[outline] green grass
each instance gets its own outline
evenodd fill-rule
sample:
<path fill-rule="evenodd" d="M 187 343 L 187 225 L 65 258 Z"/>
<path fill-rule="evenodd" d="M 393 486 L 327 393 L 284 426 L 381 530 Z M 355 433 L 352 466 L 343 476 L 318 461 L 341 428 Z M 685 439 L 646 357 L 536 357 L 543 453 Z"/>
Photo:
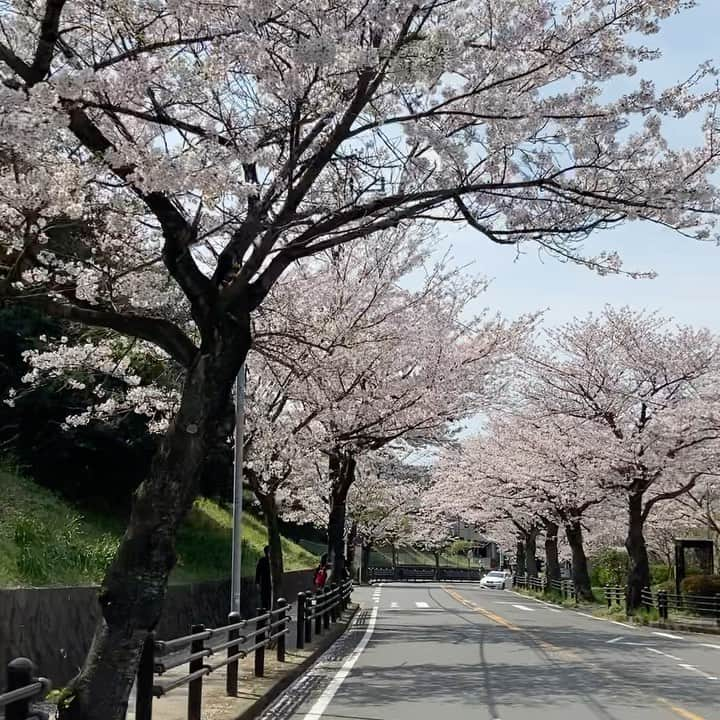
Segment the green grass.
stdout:
<path fill-rule="evenodd" d="M 124 530 L 122 521 L 117 518 L 79 511 L 56 494 L 19 475 L 12 468 L 0 467 L 0 587 L 93 584 L 99 582 Z M 178 563 L 171 577 L 172 584 L 228 577 L 230 573 L 232 526 L 231 508 L 201 497 L 196 503 L 179 532 L 177 541 Z M 266 530 L 262 523 L 252 515 L 244 512 L 242 552 L 244 574 L 252 575 L 257 561 L 266 542 Z M 313 567 L 317 560 L 316 555 L 283 538 L 285 567 L 287 571 Z"/>
<path fill-rule="evenodd" d="M 397 551 L 397 562 L 401 565 L 435 565 L 435 556 L 430 552 L 408 547 L 400 547 Z M 392 548 L 380 546 L 371 550 L 370 564 L 377 566 L 392 566 Z M 467 557 L 445 553 L 440 554 L 440 565 L 464 568 L 468 567 Z M 470 565 L 473 569 L 478 567 L 477 559 L 472 559 Z"/>

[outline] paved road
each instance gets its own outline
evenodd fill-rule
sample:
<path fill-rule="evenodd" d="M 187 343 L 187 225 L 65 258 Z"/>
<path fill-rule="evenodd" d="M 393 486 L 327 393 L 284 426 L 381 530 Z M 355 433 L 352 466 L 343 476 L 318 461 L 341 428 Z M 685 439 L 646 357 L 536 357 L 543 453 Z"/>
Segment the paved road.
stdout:
<path fill-rule="evenodd" d="M 354 594 L 362 609 L 352 630 L 306 675 L 261 716 L 265 720 L 565 720 L 720 720 L 720 636 L 655 631 L 599 619 L 516 595 L 510 591 L 481 591 L 476 584 L 419 584 L 358 588 Z"/>

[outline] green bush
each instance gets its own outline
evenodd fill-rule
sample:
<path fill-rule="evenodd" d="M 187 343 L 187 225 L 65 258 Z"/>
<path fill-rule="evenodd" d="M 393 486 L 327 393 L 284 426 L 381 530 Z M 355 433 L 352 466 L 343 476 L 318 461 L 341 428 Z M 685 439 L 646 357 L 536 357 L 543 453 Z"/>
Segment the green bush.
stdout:
<path fill-rule="evenodd" d="M 653 586 L 659 585 L 668 582 L 670 579 L 670 568 L 664 564 L 651 564 L 650 568 L 651 584 Z"/>
<path fill-rule="evenodd" d="M 454 555 L 467 556 L 468 551 L 473 547 L 473 543 L 468 540 L 457 539 L 459 540 L 454 540 L 449 549 L 450 554 Z"/>
<path fill-rule="evenodd" d="M 603 586 L 607 585 L 616 586 L 625 584 L 628 570 L 628 557 L 625 551 L 611 548 L 604 551 L 593 559 L 592 564 L 593 569 L 591 581 L 593 586 Z"/>
<path fill-rule="evenodd" d="M 682 580 L 681 587 L 682 591 L 687 594 L 704 595 L 711 596 L 716 594 L 720 594 L 720 575 L 693 575 Z"/>

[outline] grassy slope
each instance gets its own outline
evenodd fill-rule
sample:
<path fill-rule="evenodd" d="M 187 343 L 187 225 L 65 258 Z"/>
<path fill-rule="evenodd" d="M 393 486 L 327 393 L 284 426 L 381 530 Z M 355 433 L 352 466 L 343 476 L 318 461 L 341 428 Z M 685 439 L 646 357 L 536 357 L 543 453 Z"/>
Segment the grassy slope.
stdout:
<path fill-rule="evenodd" d="M 398 564 L 423 565 L 435 566 L 435 558 L 430 552 L 408 547 L 403 547 L 398 550 Z M 392 566 L 392 551 L 390 547 L 372 548 L 370 561 L 371 565 L 382 566 Z M 440 557 L 440 564 L 444 566 L 461 567 L 467 567 L 467 558 L 443 553 Z M 318 556 L 327 551 L 323 544 L 308 540 L 301 540 L 300 543 L 304 548 Z M 470 567 L 477 567 L 476 561 Z"/>
<path fill-rule="evenodd" d="M 7 469 L 0 469 L 0 586 L 85 584 L 99 581 L 123 531 L 122 523 L 118 519 L 87 513 L 82 514 L 56 495 Z M 227 577 L 230 572 L 232 521 L 230 510 L 204 498 L 197 501 L 178 537 L 179 564 L 170 579 L 175 583 Z M 244 574 L 251 575 L 266 542 L 265 527 L 254 517 L 245 512 L 242 550 Z M 314 567 L 316 556 L 284 538 L 283 543 L 286 570 Z"/>

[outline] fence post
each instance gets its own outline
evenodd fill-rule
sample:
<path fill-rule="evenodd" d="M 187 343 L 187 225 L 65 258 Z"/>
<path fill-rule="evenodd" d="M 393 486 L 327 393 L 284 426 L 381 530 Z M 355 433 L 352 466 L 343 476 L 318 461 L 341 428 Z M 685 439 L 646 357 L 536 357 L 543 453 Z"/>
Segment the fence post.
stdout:
<path fill-rule="evenodd" d="M 714 595 L 714 608 L 716 620 L 717 625 L 720 626 L 720 593 Z"/>
<path fill-rule="evenodd" d="M 22 657 L 11 660 L 7 666 L 7 690 L 10 691 L 24 687 L 32 683 L 35 672 L 35 667 L 31 660 Z M 30 701 L 26 699 L 13 702 L 6 706 L 5 711 L 5 720 L 25 720 L 29 714 L 29 709 Z"/>
<path fill-rule="evenodd" d="M 605 584 L 604 589 L 605 597 L 608 609 L 610 609 L 612 604 L 612 599 L 610 593 L 610 588 L 609 584 Z"/>
<path fill-rule="evenodd" d="M 286 636 L 285 632 L 288 626 L 287 615 L 287 609 L 288 603 L 286 599 L 282 598 L 278 598 L 277 603 L 278 608 L 283 611 L 279 617 L 283 620 L 277 632 L 283 632 L 277 638 L 277 659 L 280 663 L 285 661 L 286 647 Z"/>
<path fill-rule="evenodd" d="M 236 697 L 238 692 L 238 680 L 239 658 L 228 663 L 226 674 L 226 694 L 232 697 Z M 234 625 L 240 623 L 241 619 L 240 613 L 236 612 L 231 612 L 228 616 L 228 625 Z M 229 658 L 238 654 L 240 649 L 238 643 L 227 647 L 227 657 Z M 239 628 L 235 628 L 228 631 L 228 641 L 239 639 L 240 635 Z"/>
<path fill-rule="evenodd" d="M 297 641 L 296 643 L 297 649 L 304 649 L 305 633 L 305 592 L 299 592 L 297 596 Z"/>
<path fill-rule="evenodd" d="M 660 591 L 657 593 L 658 611 L 661 620 L 666 620 L 668 617 L 668 608 L 667 591 Z"/>
<path fill-rule="evenodd" d="M 201 720 L 202 692 L 203 676 L 200 676 L 188 683 L 188 720 Z M 204 662 L 204 657 L 199 657 L 189 661 L 189 674 L 202 669 Z M 191 642 L 191 654 L 202 652 L 205 648 L 205 643 L 204 639 L 196 639 Z M 191 625 L 191 634 L 201 633 L 205 631 L 205 626 L 201 624 Z"/>
<path fill-rule="evenodd" d="M 332 599 L 333 590 L 325 587 L 324 592 L 324 598 L 325 604 L 323 614 L 323 627 L 325 630 L 329 629 L 332 610 L 332 606 L 333 598 Z"/>
<path fill-rule="evenodd" d="M 315 627 L 314 629 L 315 635 L 320 635 L 322 632 L 322 612 L 319 611 L 319 606 L 324 598 L 324 588 L 321 590 L 319 590 L 314 593 L 315 605 L 314 613 L 315 617 Z"/>
<path fill-rule="evenodd" d="M 314 592 L 311 591 L 305 594 L 305 642 L 308 643 L 312 640 L 312 616 L 314 605 Z"/>
<path fill-rule="evenodd" d="M 135 715 L 136 720 L 152 720 L 152 714 L 154 670 L 154 655 L 155 633 L 151 631 L 146 637 L 143 647 L 138 667 L 136 685 L 136 692 Z"/>
<path fill-rule="evenodd" d="M 265 648 L 263 644 L 255 650 L 254 657 L 254 672 L 256 677 L 264 677 L 264 660 Z M 256 630 L 261 632 L 258 632 L 255 637 L 255 643 L 260 643 L 265 641 L 266 637 L 266 633 L 262 629 L 266 626 L 267 622 L 266 618 L 259 617 L 256 623 Z M 267 611 L 262 608 L 258 608 L 257 611 L 258 616 L 263 616 Z"/>
<path fill-rule="evenodd" d="M 650 587 L 644 587 L 641 594 L 642 605 L 649 611 L 652 607 L 652 593 Z"/>

